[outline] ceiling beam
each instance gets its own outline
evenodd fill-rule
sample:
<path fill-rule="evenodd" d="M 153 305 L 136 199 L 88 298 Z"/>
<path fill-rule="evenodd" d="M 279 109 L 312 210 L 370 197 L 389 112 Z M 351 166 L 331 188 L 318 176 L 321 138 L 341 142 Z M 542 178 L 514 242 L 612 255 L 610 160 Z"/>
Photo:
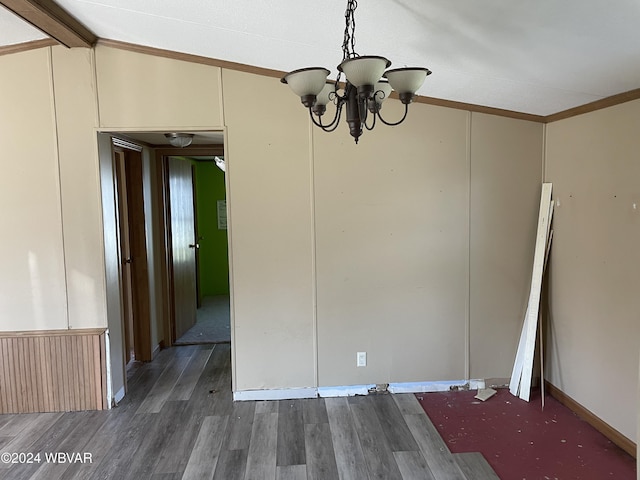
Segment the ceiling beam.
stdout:
<path fill-rule="evenodd" d="M 74 47 L 92 47 L 97 40 L 97 37 L 83 25 L 58 5 L 51 0 L 0 0 L 1 4 L 21 18 L 61 44 L 69 48 Z"/>

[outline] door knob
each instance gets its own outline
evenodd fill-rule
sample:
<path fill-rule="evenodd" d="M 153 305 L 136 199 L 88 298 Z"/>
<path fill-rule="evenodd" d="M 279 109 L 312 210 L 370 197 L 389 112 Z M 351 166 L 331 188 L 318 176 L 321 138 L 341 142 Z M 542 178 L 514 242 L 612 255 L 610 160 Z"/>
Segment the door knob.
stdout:
<path fill-rule="evenodd" d="M 198 243 L 194 243 L 196 244 L 189 244 L 189 248 L 199 249 L 200 247 Z"/>
<path fill-rule="evenodd" d="M 130 264 L 132 263 L 132 259 L 129 257 L 128 259 L 127 257 L 124 261 L 125 264 Z"/>

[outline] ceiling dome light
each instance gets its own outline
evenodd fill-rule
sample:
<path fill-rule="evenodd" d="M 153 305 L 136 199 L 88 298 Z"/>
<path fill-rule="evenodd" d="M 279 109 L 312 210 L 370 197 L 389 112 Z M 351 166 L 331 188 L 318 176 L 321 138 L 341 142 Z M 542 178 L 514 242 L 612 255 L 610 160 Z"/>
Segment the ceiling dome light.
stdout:
<path fill-rule="evenodd" d="M 404 68 L 385 71 L 392 63 L 386 58 L 378 55 L 361 56 L 355 52 L 355 11 L 357 7 L 357 0 L 348 0 L 345 15 L 345 27 L 342 47 L 343 57 L 338 69 L 336 81 L 327 82 L 328 70 L 321 67 L 306 68 L 292 71 L 284 76 L 281 81 L 289 85 L 308 110 L 312 123 L 326 132 L 332 132 L 337 128 L 344 108 L 350 133 L 357 144 L 364 130 L 373 130 L 378 119 L 386 125 L 394 126 L 404 122 L 408 112 L 408 106 L 412 101 L 415 94 L 431 71 L 425 68 Z M 403 116 L 396 122 L 387 122 L 380 114 L 382 104 L 389 96 L 392 89 L 397 91 L 405 108 Z M 335 115 L 329 123 L 323 121 L 328 103 L 335 104 Z M 344 73 L 345 81 L 341 84 L 341 78 Z M 383 75 L 389 80 L 380 80 Z M 368 117 L 372 119 L 369 126 Z"/>
<path fill-rule="evenodd" d="M 191 145 L 193 140 L 194 134 L 186 133 L 165 133 L 165 136 L 168 140 L 171 145 L 175 147 L 183 148 Z"/>

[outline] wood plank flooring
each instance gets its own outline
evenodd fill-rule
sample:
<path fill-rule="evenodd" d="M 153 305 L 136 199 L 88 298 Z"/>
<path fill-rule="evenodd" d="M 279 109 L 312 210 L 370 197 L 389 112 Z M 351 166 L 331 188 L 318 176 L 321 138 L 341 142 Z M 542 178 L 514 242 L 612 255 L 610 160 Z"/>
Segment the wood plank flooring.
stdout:
<path fill-rule="evenodd" d="M 413 395 L 375 395 L 339 398 L 246 402 L 233 402 L 231 392 L 230 346 L 226 344 L 176 347 L 162 351 L 153 362 L 141 365 L 131 371 L 128 394 L 119 406 L 109 411 L 0 415 L 0 454 L 5 454 L 0 465 L 0 478 L 10 480 L 35 479 L 58 480 L 84 479 L 187 480 L 436 480 L 444 479 L 478 480 L 498 478 L 480 453 L 452 455 Z M 6 454 L 33 454 L 33 458 L 14 458 L 20 463 L 4 463 Z M 72 458 L 59 456 L 58 452 L 72 454 Z M 55 463 L 45 456 L 57 454 Z"/>

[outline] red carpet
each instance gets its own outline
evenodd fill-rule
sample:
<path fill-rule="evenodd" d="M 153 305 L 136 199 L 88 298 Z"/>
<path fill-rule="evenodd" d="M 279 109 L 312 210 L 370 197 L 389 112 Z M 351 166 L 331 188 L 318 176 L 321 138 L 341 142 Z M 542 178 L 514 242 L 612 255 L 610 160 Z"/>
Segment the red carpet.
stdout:
<path fill-rule="evenodd" d="M 545 409 L 541 412 L 540 391 L 533 390 L 530 404 L 511 395 L 507 389 L 500 389 L 497 394 L 485 402 L 475 399 L 476 391 L 417 394 L 417 398 L 453 453 L 466 452 L 481 452 L 502 480 L 574 479 L 587 480 L 636 480 L 636 460 L 615 445 L 596 430 L 550 396 L 545 396 Z"/>

